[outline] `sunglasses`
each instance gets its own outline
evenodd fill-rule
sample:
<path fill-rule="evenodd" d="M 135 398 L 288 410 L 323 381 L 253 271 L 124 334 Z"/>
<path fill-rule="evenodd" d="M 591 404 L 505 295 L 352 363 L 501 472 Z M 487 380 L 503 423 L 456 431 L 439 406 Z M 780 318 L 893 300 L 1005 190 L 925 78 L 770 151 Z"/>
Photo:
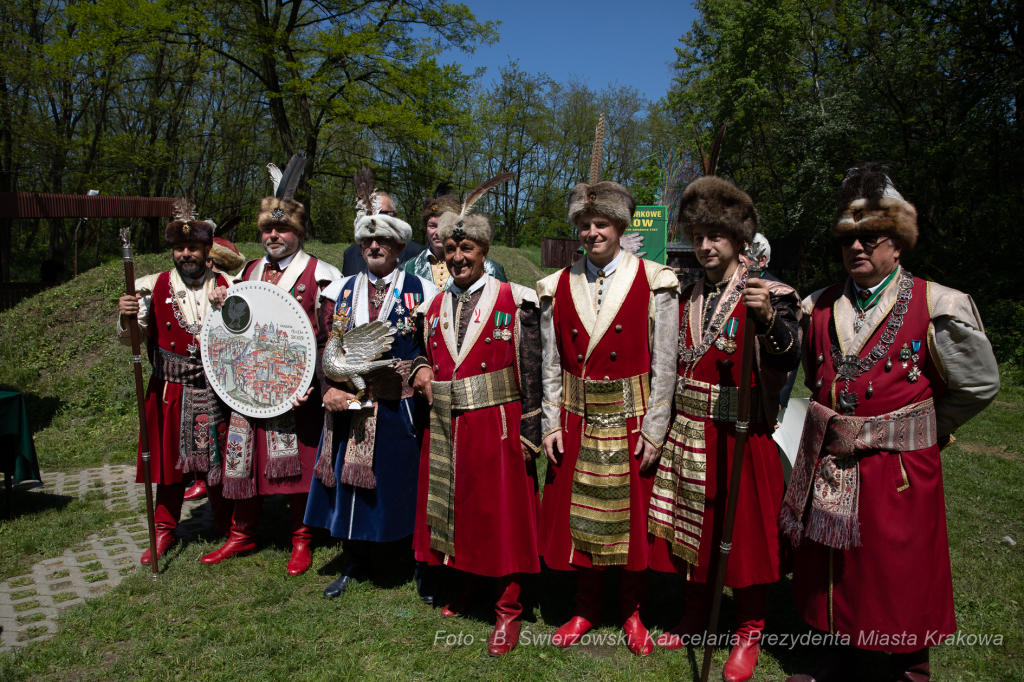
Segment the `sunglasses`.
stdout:
<path fill-rule="evenodd" d="M 863 248 L 872 248 L 878 245 L 882 240 L 887 239 L 886 235 L 871 233 L 862 234 L 845 235 L 838 238 L 837 240 L 840 245 L 847 248 L 852 247 L 855 242 L 859 241 Z"/>

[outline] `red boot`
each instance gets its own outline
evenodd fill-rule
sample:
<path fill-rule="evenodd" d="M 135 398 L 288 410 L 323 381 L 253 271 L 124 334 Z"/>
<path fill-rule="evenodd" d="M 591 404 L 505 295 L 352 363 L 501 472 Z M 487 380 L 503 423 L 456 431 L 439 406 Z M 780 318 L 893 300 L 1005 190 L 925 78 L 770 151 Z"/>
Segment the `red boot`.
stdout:
<path fill-rule="evenodd" d="M 185 488 L 184 484 L 163 485 L 157 484 L 156 489 L 156 494 L 154 514 L 154 522 L 156 534 L 156 540 L 157 558 L 161 557 L 176 543 L 177 539 L 175 532 L 181 513 Z M 150 549 L 148 547 L 141 556 L 140 563 L 148 565 L 152 562 Z"/>
<path fill-rule="evenodd" d="M 520 575 L 515 574 L 498 578 L 497 583 L 498 599 L 496 605 L 496 623 L 495 628 L 488 640 L 489 647 L 488 651 L 490 656 L 497 657 L 508 653 L 517 645 L 520 631 L 522 610 L 522 606 L 519 600 L 521 592 Z"/>
<path fill-rule="evenodd" d="M 201 478 L 192 484 L 185 493 L 184 498 L 185 501 L 190 501 L 200 499 L 208 494 L 205 482 Z"/>
<path fill-rule="evenodd" d="M 312 537 L 311 529 L 303 524 L 308 494 L 303 493 L 289 495 L 289 506 L 292 524 L 293 537 L 292 541 L 293 547 L 290 560 L 287 565 L 287 573 L 294 576 L 304 573 L 311 565 L 312 561 L 311 552 L 309 548 Z"/>
<path fill-rule="evenodd" d="M 646 598 L 646 576 L 644 572 L 636 571 L 630 571 L 623 569 L 620 573 L 620 606 L 624 622 L 624 630 L 627 636 L 627 641 L 630 651 L 636 655 L 644 656 L 650 654 L 653 650 L 654 643 L 647 629 L 640 620 L 640 609 Z"/>
<path fill-rule="evenodd" d="M 600 624 L 602 608 L 602 596 L 604 580 L 604 570 L 580 568 L 577 573 L 578 591 L 576 599 L 576 607 L 573 618 L 557 630 L 551 642 L 557 646 L 569 647 L 576 643 L 586 632 Z"/>
<path fill-rule="evenodd" d="M 205 489 L 208 495 L 211 511 L 215 521 L 215 525 L 217 534 L 222 537 L 228 538 L 232 523 L 232 516 L 234 508 L 234 501 L 223 497 L 223 485 L 210 485 Z"/>
<path fill-rule="evenodd" d="M 732 649 L 723 671 L 723 678 L 728 682 L 745 682 L 753 677 L 761 647 L 760 643 L 764 625 L 768 591 L 768 584 L 763 584 L 733 589 L 736 602 L 738 627 L 737 632 L 738 643 Z"/>
<path fill-rule="evenodd" d="M 481 580 L 479 576 L 472 574 L 464 573 L 462 587 L 458 595 L 441 609 L 442 616 L 448 618 L 459 616 L 467 612 L 472 606 L 478 597 L 481 586 Z"/>
<path fill-rule="evenodd" d="M 235 555 L 244 556 L 256 550 L 256 534 L 264 497 L 256 495 L 251 498 L 235 501 L 234 511 L 232 517 L 232 524 L 228 540 L 222 547 L 202 557 L 200 561 L 205 564 L 216 564 Z"/>
<path fill-rule="evenodd" d="M 710 615 L 711 591 L 708 584 L 686 581 L 686 603 L 683 617 L 676 627 L 660 636 L 657 641 L 658 645 L 668 650 L 678 649 L 688 645 L 698 636 L 702 636 L 707 631 Z"/>

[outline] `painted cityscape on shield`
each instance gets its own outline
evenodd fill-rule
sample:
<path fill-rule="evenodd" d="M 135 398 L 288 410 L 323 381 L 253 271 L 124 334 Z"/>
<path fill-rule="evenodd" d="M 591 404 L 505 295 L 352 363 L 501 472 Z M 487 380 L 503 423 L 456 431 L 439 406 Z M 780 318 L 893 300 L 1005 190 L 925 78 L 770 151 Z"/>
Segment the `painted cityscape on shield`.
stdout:
<path fill-rule="evenodd" d="M 292 325 L 255 321 L 243 333 L 235 333 L 220 325 L 209 328 L 208 350 L 216 381 L 233 398 L 240 403 L 255 408 L 266 408 L 281 404 L 299 388 L 305 373 L 308 349 L 301 332 L 296 335 Z"/>

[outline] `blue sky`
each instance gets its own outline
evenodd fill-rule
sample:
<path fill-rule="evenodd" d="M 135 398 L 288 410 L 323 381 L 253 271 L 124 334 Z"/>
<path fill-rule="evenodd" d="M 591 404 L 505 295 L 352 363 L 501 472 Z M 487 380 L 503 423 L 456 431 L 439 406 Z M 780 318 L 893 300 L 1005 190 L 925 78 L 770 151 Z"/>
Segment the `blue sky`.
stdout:
<path fill-rule="evenodd" d="M 566 81 L 572 74 L 586 81 L 591 88 L 600 89 L 611 83 L 634 86 L 653 101 L 667 93 L 672 77 L 669 66 L 674 60 L 679 38 L 689 30 L 698 15 L 693 5 L 685 0 L 668 1 L 662 0 L 627 1 L 597 0 L 515 0 L 503 2 L 480 0 L 464 0 L 480 21 L 492 20 L 501 21 L 499 43 L 481 48 L 474 54 L 450 53 L 444 56 L 462 64 L 469 70 L 479 67 L 487 67 L 484 84 L 499 77 L 499 69 L 513 59 L 518 59 L 520 68 L 530 73 L 542 72 L 558 81 Z"/>

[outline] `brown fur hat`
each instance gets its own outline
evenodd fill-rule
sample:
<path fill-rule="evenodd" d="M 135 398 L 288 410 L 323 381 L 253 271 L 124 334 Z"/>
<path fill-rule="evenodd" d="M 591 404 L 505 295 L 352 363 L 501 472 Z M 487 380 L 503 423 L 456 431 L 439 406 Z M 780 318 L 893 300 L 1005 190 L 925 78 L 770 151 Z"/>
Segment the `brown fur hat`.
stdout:
<path fill-rule="evenodd" d="M 680 203 L 678 222 L 688 240 L 692 241 L 694 229 L 698 226 L 715 227 L 731 235 L 740 243 L 751 244 L 759 226 L 759 214 L 751 198 L 730 181 L 715 175 L 707 175 L 696 179 L 687 186 L 683 193 Z"/>
<path fill-rule="evenodd" d="M 297 234 L 300 239 L 304 238 L 307 219 L 305 207 L 301 202 L 293 199 L 279 199 L 273 196 L 262 198 L 258 216 L 258 228 L 262 231 L 268 226 L 275 224 L 288 226 Z"/>
<path fill-rule="evenodd" d="M 165 227 L 165 241 L 168 246 L 173 246 L 189 242 L 198 242 L 208 246 L 212 245 L 214 227 L 208 222 L 200 220 L 174 220 Z"/>
<path fill-rule="evenodd" d="M 245 263 L 245 259 L 240 253 L 237 248 L 231 241 L 218 237 L 214 237 L 209 256 L 217 265 L 223 271 L 227 272 L 237 270 Z"/>
<path fill-rule="evenodd" d="M 458 214 L 462 208 L 462 202 L 450 193 L 452 189 L 451 183 L 447 182 L 443 182 L 438 185 L 433 196 L 424 200 L 421 212 L 421 217 L 424 228 L 431 217 L 439 217 L 446 212 L 450 212 Z"/>
<path fill-rule="evenodd" d="M 608 181 L 601 181 L 593 184 L 581 183 L 572 188 L 569 195 L 568 216 L 571 223 L 575 226 L 578 218 L 584 214 L 591 213 L 603 216 L 618 224 L 629 226 L 636 206 L 635 200 L 629 191 L 619 184 Z"/>
<path fill-rule="evenodd" d="M 456 212 L 445 212 L 440 216 L 439 225 L 439 237 L 443 243 L 452 238 L 457 230 L 464 232 L 464 238 L 468 238 L 482 245 L 490 245 L 493 238 L 494 226 L 490 216 L 483 214 L 472 214 L 465 216 L 461 216 Z"/>
<path fill-rule="evenodd" d="M 909 250 L 915 246 L 918 238 L 917 213 L 915 207 L 904 199 L 896 189 L 892 181 L 888 165 L 880 162 L 868 162 L 849 169 L 839 191 L 837 211 L 833 222 L 832 235 L 837 238 L 844 235 L 871 233 L 881 234 L 894 238 L 902 249 Z"/>

